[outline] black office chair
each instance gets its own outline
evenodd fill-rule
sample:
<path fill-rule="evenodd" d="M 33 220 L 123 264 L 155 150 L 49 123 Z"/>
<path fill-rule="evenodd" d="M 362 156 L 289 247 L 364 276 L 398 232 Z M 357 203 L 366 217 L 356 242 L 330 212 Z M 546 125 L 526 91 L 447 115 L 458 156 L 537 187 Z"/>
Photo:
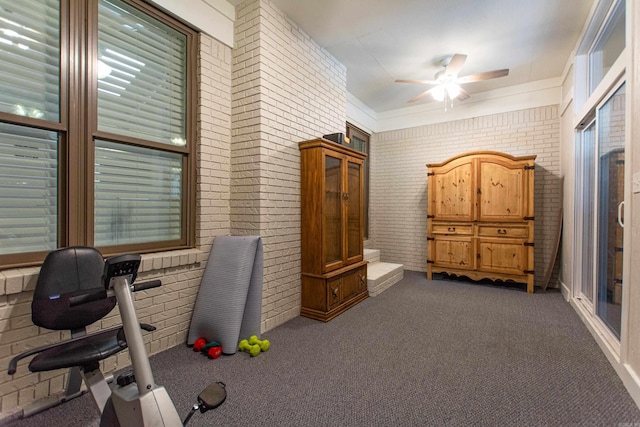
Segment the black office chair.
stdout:
<path fill-rule="evenodd" d="M 103 277 L 105 262 L 99 251 L 89 247 L 70 247 L 51 252 L 47 256 L 41 268 L 35 288 L 32 304 L 32 320 L 35 325 L 52 330 L 70 330 L 72 338 L 63 342 L 32 349 L 14 357 L 9 363 L 8 374 L 13 375 L 16 371 L 18 361 L 29 356 L 36 354 L 29 364 L 29 369 L 32 373 L 65 368 L 70 368 L 65 394 L 56 402 L 48 402 L 44 408 L 35 409 L 36 412 L 79 395 L 82 378 L 89 388 L 98 387 L 106 394 L 104 378 L 98 367 L 100 361 L 127 348 L 124 332 L 121 326 L 87 335 L 86 327 L 106 316 L 116 305 L 116 297 L 108 297 L 71 307 L 70 298 L 92 292 L 105 292 Z"/>

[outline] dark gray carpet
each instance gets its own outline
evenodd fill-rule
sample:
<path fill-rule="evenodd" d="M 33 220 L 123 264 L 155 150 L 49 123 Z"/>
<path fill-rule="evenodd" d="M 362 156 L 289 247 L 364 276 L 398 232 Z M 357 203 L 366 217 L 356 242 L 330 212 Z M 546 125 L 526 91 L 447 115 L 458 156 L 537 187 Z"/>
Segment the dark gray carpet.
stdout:
<path fill-rule="evenodd" d="M 210 382 L 220 380 L 227 384 L 228 399 L 219 409 L 203 414 L 195 414 L 189 426 L 416 426 L 420 425 L 483 426 L 599 426 L 640 425 L 640 412 L 591 336 L 574 311 L 556 290 L 529 295 L 520 288 L 474 284 L 445 280 L 427 282 L 424 273 L 406 271 L 404 280 L 374 298 L 369 298 L 326 324 L 300 317 L 264 334 L 272 343 L 271 350 L 253 359 L 243 352 L 211 361 L 183 346 L 173 348 L 151 358 L 156 380 L 168 389 L 181 415 L 186 415 L 199 392 Z M 85 396 L 16 423 L 11 426 L 98 426 L 98 420 L 89 397 Z"/>

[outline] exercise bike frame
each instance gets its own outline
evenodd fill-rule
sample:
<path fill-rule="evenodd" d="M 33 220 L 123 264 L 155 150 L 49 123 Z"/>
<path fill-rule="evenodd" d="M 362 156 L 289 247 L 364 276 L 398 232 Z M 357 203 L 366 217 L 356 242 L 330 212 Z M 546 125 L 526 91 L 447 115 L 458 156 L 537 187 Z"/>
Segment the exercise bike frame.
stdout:
<path fill-rule="evenodd" d="M 72 296 L 66 293 L 69 308 L 114 297 L 119 308 L 122 326 L 72 338 L 63 342 L 44 346 L 27 351 L 11 359 L 7 373 L 12 376 L 16 371 L 18 361 L 30 356 L 58 349 L 40 360 L 35 372 L 71 367 L 71 372 L 80 373 L 101 414 L 101 426 L 162 427 L 180 427 L 187 423 L 195 411 L 205 412 L 218 407 L 227 399 L 224 382 L 213 383 L 200 393 L 197 404 L 193 406 L 183 424 L 172 401 L 165 388 L 155 383 L 141 330 L 154 331 L 155 327 L 139 323 L 131 293 L 161 286 L 161 280 L 156 280 L 134 284 L 141 258 L 138 254 L 126 254 L 104 260 L 104 272 L 100 280 L 102 286 L 84 290 Z M 133 372 L 133 376 L 129 374 L 115 382 L 110 387 L 99 367 L 99 361 L 114 353 L 114 346 L 96 348 L 91 340 L 107 335 L 108 339 L 124 332 L 124 340 L 118 337 L 121 349 L 128 348 Z M 80 347 L 73 347 L 85 340 L 89 340 L 83 348 L 91 351 L 80 354 L 74 364 L 70 364 L 69 354 L 77 355 Z M 54 295 L 52 299 L 58 300 L 61 295 Z"/>
<path fill-rule="evenodd" d="M 131 292 L 131 286 L 126 276 L 120 276 L 110 279 L 117 300 L 136 382 L 122 387 L 115 383 L 109 397 L 118 420 L 126 420 L 126 426 L 183 426 L 182 422 L 173 403 L 164 387 L 160 386 L 155 383 L 139 325 Z"/>

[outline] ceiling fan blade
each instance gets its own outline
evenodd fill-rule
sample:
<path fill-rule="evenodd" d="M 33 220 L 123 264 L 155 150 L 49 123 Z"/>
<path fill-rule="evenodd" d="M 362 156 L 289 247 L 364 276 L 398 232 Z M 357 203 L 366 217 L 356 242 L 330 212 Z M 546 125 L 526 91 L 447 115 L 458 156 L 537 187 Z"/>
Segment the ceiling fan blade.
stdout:
<path fill-rule="evenodd" d="M 399 79 L 394 82 L 407 83 L 427 84 L 437 84 L 440 82 L 433 80 L 409 80 Z"/>
<path fill-rule="evenodd" d="M 435 88 L 436 87 L 432 88 L 431 88 L 425 91 L 413 98 L 408 101 L 410 103 L 412 103 L 426 96 L 432 92 Z"/>
<path fill-rule="evenodd" d="M 464 89 L 460 88 L 460 92 L 458 96 L 455 98 L 461 101 L 468 99 L 470 96 L 470 94 L 466 91 Z"/>
<path fill-rule="evenodd" d="M 448 64 L 446 68 L 446 73 L 449 75 L 457 75 L 466 61 L 468 55 L 460 54 L 454 54 Z"/>
<path fill-rule="evenodd" d="M 492 79 L 507 76 L 509 73 L 509 69 L 502 69 L 500 70 L 496 70 L 485 72 L 478 73 L 461 77 L 456 80 L 456 83 L 460 84 L 480 81 Z"/>

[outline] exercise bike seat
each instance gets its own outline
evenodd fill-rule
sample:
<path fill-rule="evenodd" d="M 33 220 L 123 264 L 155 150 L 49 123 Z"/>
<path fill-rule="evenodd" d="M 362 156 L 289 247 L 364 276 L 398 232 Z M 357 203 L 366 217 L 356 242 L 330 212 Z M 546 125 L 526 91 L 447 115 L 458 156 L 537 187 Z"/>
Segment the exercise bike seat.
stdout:
<path fill-rule="evenodd" d="M 96 368 L 96 364 L 100 361 L 127 348 L 127 343 L 124 336 L 124 330 L 120 327 L 116 327 L 108 330 L 83 337 L 77 340 L 68 341 L 57 345 L 41 352 L 29 362 L 29 370 L 32 372 L 39 372 L 71 367 L 80 366 L 86 371 Z"/>
<path fill-rule="evenodd" d="M 30 372 L 38 372 L 78 366 L 87 371 L 97 369 L 99 361 L 127 348 L 125 337 L 122 326 L 87 335 L 85 327 L 105 317 L 116 305 L 116 297 L 106 297 L 74 306 L 69 302 L 72 297 L 104 289 L 103 277 L 105 262 L 99 251 L 90 247 L 69 247 L 50 252 L 43 263 L 35 288 L 32 304 L 32 320 L 35 325 L 52 330 L 72 330 L 72 339 L 63 342 L 32 349 L 13 358 L 9 365 L 9 374 L 15 373 L 17 363 L 20 359 L 37 354 L 29 365 Z"/>

